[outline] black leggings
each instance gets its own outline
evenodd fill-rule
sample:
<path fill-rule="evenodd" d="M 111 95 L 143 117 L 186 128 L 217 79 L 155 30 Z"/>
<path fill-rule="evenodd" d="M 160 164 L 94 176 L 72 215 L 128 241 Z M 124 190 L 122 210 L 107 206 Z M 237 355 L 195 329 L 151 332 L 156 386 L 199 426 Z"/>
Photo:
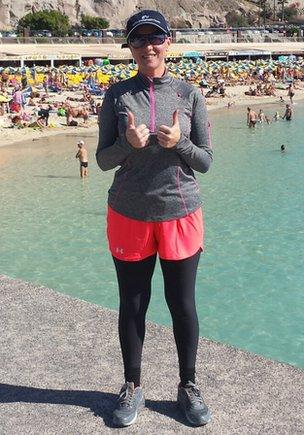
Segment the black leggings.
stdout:
<path fill-rule="evenodd" d="M 156 254 L 141 261 L 132 262 L 119 260 L 113 256 L 118 279 L 120 298 L 119 323 L 119 334 L 125 373 L 125 380 L 139 385 L 142 351 L 145 334 L 145 318 L 151 295 L 151 281 L 155 266 Z M 181 381 L 184 385 L 188 380 L 195 382 L 195 366 L 199 331 L 199 327 L 195 303 L 195 284 L 197 268 L 200 255 L 200 250 L 194 256 L 181 260 L 160 260 L 164 280 L 165 296 L 172 318 L 174 335 L 177 348 Z"/>

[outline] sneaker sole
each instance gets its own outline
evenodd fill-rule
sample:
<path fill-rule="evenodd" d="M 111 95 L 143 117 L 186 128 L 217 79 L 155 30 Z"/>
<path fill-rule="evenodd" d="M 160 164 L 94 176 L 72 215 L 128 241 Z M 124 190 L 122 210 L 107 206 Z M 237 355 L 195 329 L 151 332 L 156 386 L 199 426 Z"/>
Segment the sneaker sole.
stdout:
<path fill-rule="evenodd" d="M 208 412 L 204 418 L 204 421 L 201 421 L 199 424 L 196 420 L 196 422 L 191 419 L 186 410 L 185 410 L 180 402 L 178 402 L 178 404 L 182 412 L 185 416 L 188 422 L 194 426 L 203 426 L 207 424 L 211 421 L 212 417 L 212 414 L 209 410 Z"/>
<path fill-rule="evenodd" d="M 145 406 L 145 401 L 144 401 L 139 405 L 138 409 L 135 414 L 133 418 L 130 422 L 126 423 L 120 422 L 122 421 L 117 421 L 114 416 L 112 421 L 115 426 L 120 427 L 127 427 L 133 424 L 136 420 L 138 416 L 138 414 Z"/>
<path fill-rule="evenodd" d="M 136 421 L 138 415 L 137 411 L 134 417 L 131 421 L 127 423 L 123 423 L 119 421 L 115 421 L 117 420 L 114 418 L 113 419 L 113 424 L 117 427 L 127 427 L 131 425 Z"/>

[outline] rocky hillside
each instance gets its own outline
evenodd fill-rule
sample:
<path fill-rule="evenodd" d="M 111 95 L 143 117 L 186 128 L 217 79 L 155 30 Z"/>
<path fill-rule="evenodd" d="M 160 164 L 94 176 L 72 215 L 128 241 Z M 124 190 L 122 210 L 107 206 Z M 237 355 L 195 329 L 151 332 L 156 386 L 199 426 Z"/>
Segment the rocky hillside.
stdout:
<path fill-rule="evenodd" d="M 195 0 L 0 0 L 0 29 L 8 29 L 15 26 L 18 20 L 27 13 L 44 9 L 56 9 L 68 15 L 72 24 L 79 22 L 81 14 L 104 17 L 109 21 L 111 28 L 120 28 L 124 26 L 126 18 L 139 9 L 155 9 L 160 11 L 166 15 L 171 23 L 171 27 L 187 27 L 191 26 L 200 27 L 204 27 L 221 22 L 225 22 L 225 16 L 230 11 L 238 11 L 243 14 L 254 13 L 256 9 L 253 3 L 245 0 L 207 0 L 203 1 Z"/>

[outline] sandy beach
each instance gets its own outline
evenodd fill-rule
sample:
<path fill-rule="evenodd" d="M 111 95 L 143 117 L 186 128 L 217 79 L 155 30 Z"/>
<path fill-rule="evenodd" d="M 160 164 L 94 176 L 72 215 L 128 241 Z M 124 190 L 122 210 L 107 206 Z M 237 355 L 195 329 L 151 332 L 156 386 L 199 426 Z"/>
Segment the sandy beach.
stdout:
<path fill-rule="evenodd" d="M 209 43 L 171 44 L 170 54 L 174 54 L 198 51 L 203 58 L 207 53 L 224 52 L 250 53 L 267 52 L 272 53 L 274 58 L 265 59 L 261 58 L 253 62 L 254 66 L 248 70 L 248 60 L 229 62 L 229 75 L 223 77 L 226 85 L 226 97 L 219 96 L 206 98 L 207 111 L 213 111 L 227 107 L 229 103 L 234 103 L 229 110 L 244 106 L 260 105 L 261 106 L 279 102 L 280 97 L 289 102 L 287 95 L 288 79 L 292 80 L 298 78 L 299 87 L 295 89 L 294 101 L 298 101 L 304 98 L 302 75 L 304 70 L 303 56 L 304 43 L 295 41 L 267 42 L 229 42 L 213 44 Z M 32 59 L 36 56 L 43 58 L 54 56 L 59 59 L 77 53 L 80 57 L 105 58 L 116 61 L 130 58 L 129 50 L 121 48 L 121 43 L 98 44 L 94 43 L 78 44 L 4 44 L 0 45 L 0 59 L 7 60 L 16 58 Z M 61 134 L 82 136 L 89 129 L 97 132 L 97 115 L 90 115 L 86 124 L 80 123 L 76 126 L 67 127 L 65 117 L 59 117 L 56 110 L 51 110 L 50 115 L 50 125 L 42 129 L 24 128 L 8 128 L 11 124 L 7 115 L 0 117 L 0 146 L 31 140 L 38 140 L 43 137 Z M 267 73 L 270 69 L 276 76 L 272 83 L 281 84 L 281 88 L 276 87 L 274 96 L 246 96 L 244 91 L 248 91 L 248 81 L 236 80 L 236 76 L 253 77 L 254 70 L 258 75 L 261 67 Z M 185 65 L 185 73 L 191 74 L 191 68 L 194 68 L 199 83 L 198 76 L 203 77 L 207 70 L 207 81 L 210 88 L 214 83 L 215 77 L 214 73 L 220 73 L 220 65 L 226 67 L 224 59 L 216 60 L 211 59 L 209 65 L 193 64 Z M 66 86 L 60 94 L 49 93 L 48 103 L 64 102 L 68 96 L 80 100 L 82 94 L 81 90 L 70 91 Z M 283 63 L 286 77 L 282 79 L 278 71 L 283 65 L 275 61 L 275 56 L 283 55 L 297 56 L 297 60 Z M 132 69 L 129 64 L 120 69 L 127 79 Z M 115 71 L 115 65 L 109 65 L 109 69 L 103 73 L 116 76 L 119 72 Z M 183 64 L 184 58 L 173 63 L 172 70 L 175 75 L 175 66 Z M 278 104 L 278 109 L 281 113 L 284 109 L 284 104 Z M 229 86 L 229 78 L 234 76 L 233 86 Z M 68 62 L 63 71 L 70 72 Z M 98 97 L 94 96 L 96 102 L 100 101 Z M 86 66 L 86 73 L 90 70 Z M 293 70 L 289 75 L 289 68 Z M 255 78 L 255 85 L 259 82 Z M 265 75 L 265 84 L 268 80 Z M 80 68 L 81 74 L 84 69 Z M 298 77 L 293 76 L 295 72 Z"/>
<path fill-rule="evenodd" d="M 96 138 L 98 129 L 97 120 L 97 116 L 90 115 L 87 124 L 80 123 L 78 127 L 70 127 L 66 126 L 65 118 L 59 117 L 55 112 L 50 114 L 50 126 L 42 129 L 25 128 L 21 129 L 12 128 L 8 128 L 8 123 L 7 116 L 0 117 L 0 132 L 1 136 L 0 147 L 20 142 L 36 141 L 42 138 L 57 135 L 72 135 L 80 138 L 92 132 L 96 132 Z M 285 105 L 279 104 L 280 95 L 288 104 L 287 90 L 276 89 L 276 96 L 248 96 L 243 93 L 248 89 L 248 85 L 236 85 L 227 87 L 226 97 L 214 97 L 206 98 L 207 111 L 212 111 L 222 109 L 233 110 L 241 107 L 257 105 L 262 106 L 272 104 L 278 104 L 278 111 L 283 113 Z M 303 89 L 298 89 L 294 98 L 295 101 L 301 101 L 304 97 Z M 57 99 L 63 100 L 70 96 L 71 92 L 66 91 L 61 94 L 56 96 L 53 100 Z M 230 109 L 226 108 L 229 102 L 234 104 Z M 78 95 L 74 91 L 73 96 Z"/>

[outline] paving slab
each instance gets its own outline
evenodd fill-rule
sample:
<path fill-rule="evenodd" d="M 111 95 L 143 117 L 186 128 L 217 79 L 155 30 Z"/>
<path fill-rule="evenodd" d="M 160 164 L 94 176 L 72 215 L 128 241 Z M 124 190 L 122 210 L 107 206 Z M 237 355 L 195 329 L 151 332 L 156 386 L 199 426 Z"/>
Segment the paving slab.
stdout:
<path fill-rule="evenodd" d="M 0 435 L 93 435 L 110 433 L 143 434 L 183 434 L 194 433 L 218 435 L 255 435 L 259 434 L 288 435 L 304 434 L 304 370 L 280 363 L 228 346 L 202 338 L 199 340 L 197 376 L 206 400 L 213 413 L 213 421 L 205 427 L 193 428 L 186 423 L 176 406 L 176 394 L 178 379 L 178 367 L 172 329 L 148 322 L 143 359 L 143 384 L 146 396 L 146 407 L 140 414 L 136 423 L 129 428 L 119 429 L 112 426 L 111 418 L 116 396 L 123 381 L 117 326 L 117 312 L 58 293 L 50 289 L 0 275 Z"/>

